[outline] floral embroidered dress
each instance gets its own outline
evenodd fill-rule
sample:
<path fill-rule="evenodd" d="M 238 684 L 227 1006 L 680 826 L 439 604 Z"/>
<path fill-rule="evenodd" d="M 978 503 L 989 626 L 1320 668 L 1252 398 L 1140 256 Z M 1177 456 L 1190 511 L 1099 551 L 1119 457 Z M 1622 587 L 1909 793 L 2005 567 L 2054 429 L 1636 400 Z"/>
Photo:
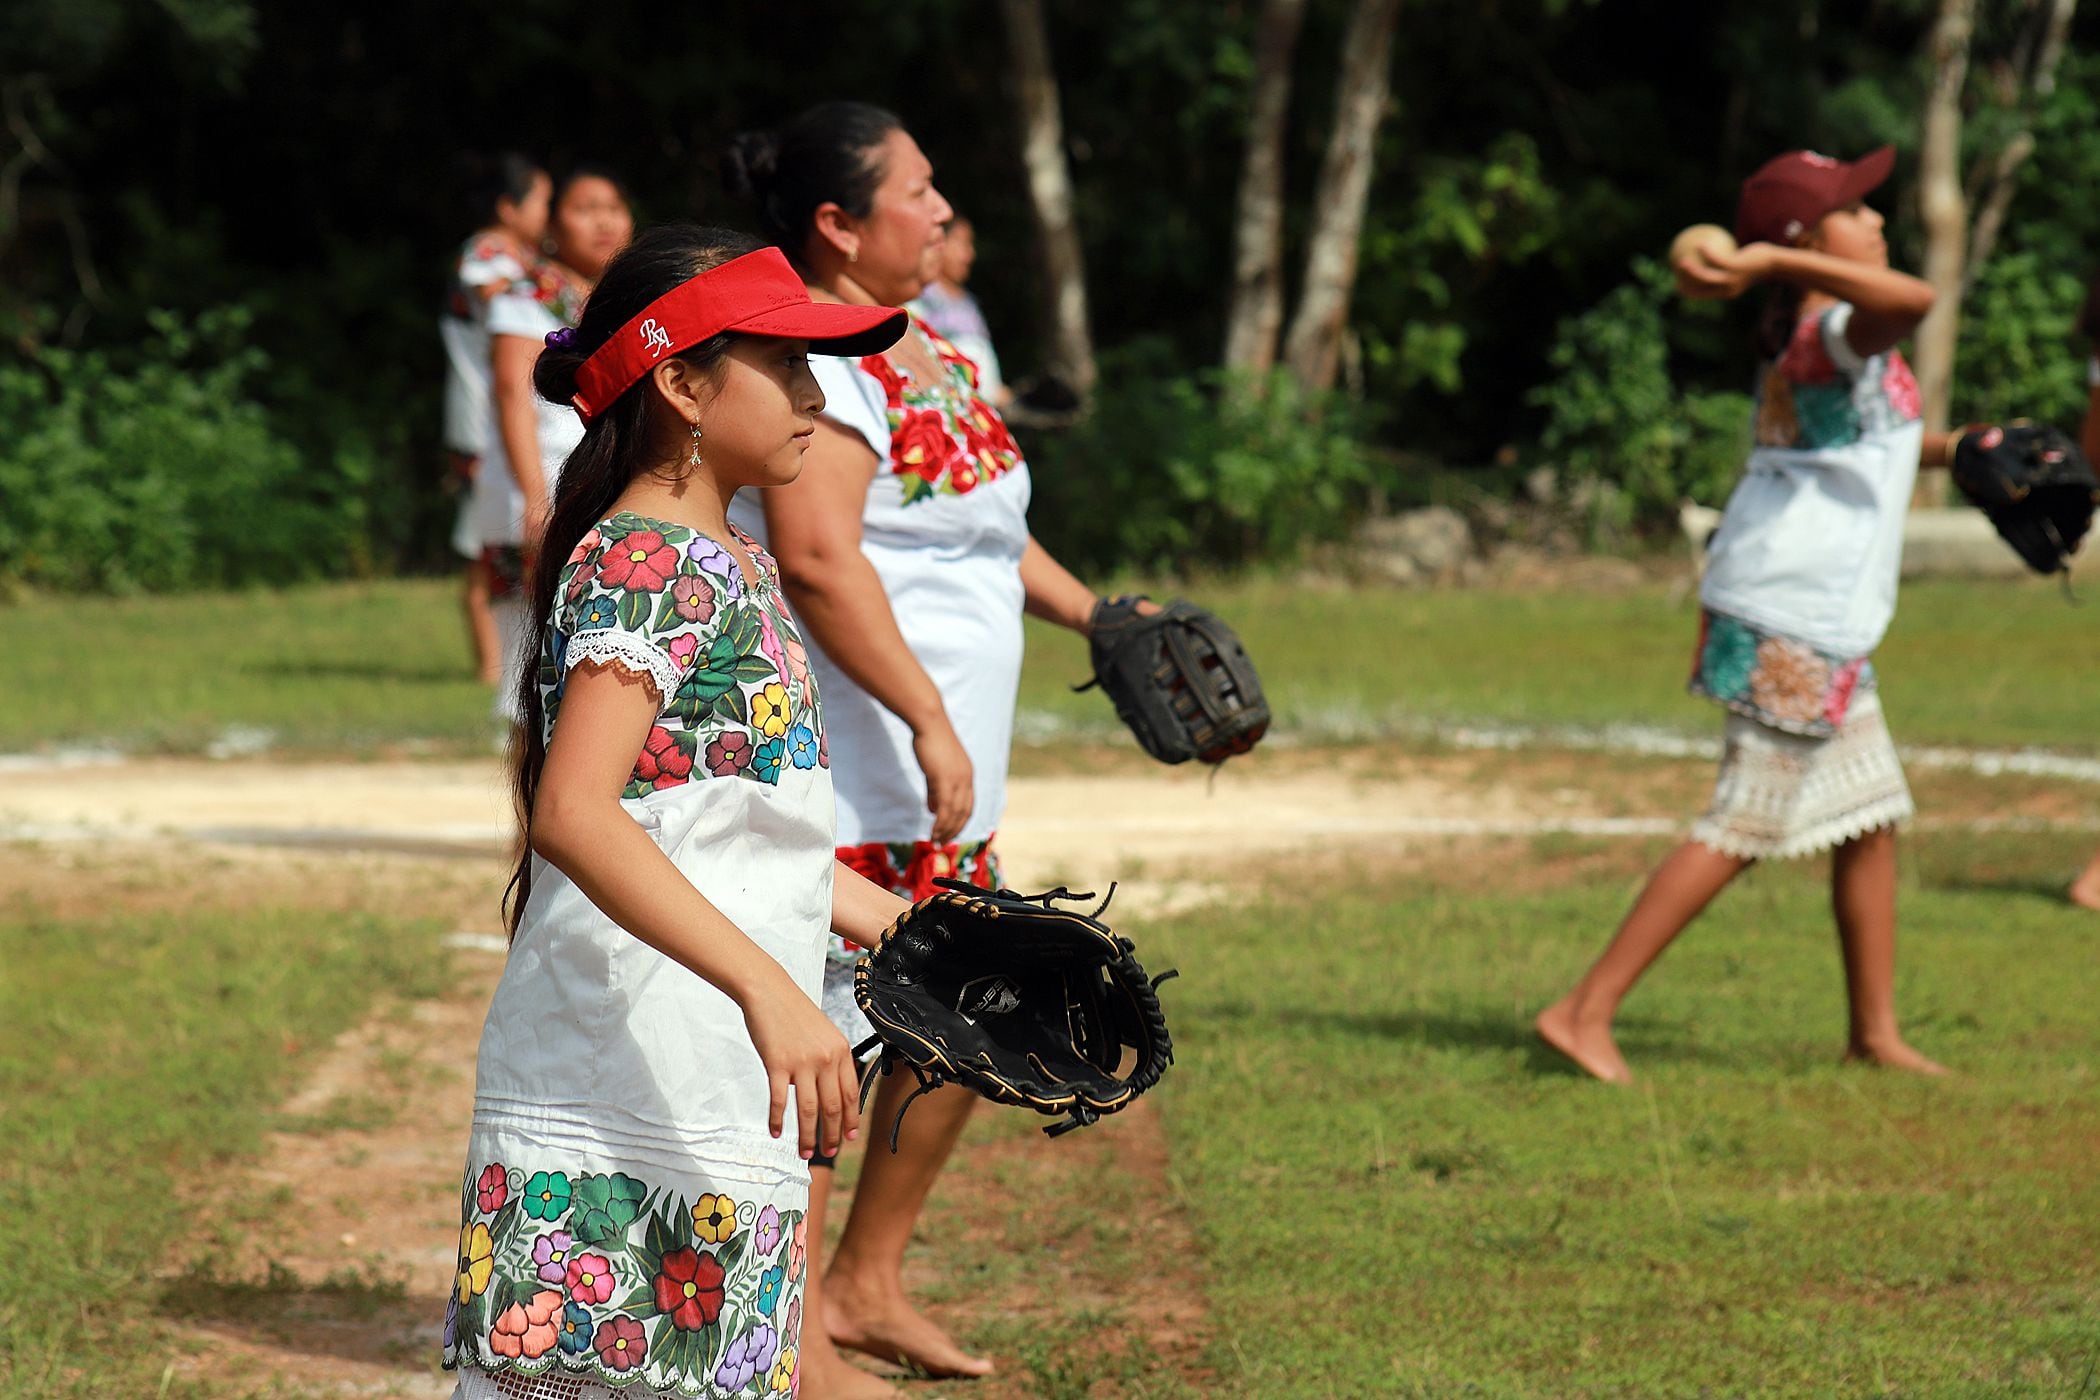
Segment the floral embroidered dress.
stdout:
<path fill-rule="evenodd" d="M 1825 737 L 1840 727 L 1853 700 L 1876 685 L 1869 657 L 1893 616 L 1905 513 L 1915 480 L 1922 433 L 1918 386 L 1899 351 L 1861 358 L 1844 339 L 1852 308 L 1841 304 L 1800 320 L 1788 345 L 1762 374 L 1756 412 L 1754 449 L 1713 541 L 1702 587 L 1704 611 L 1690 688 L 1739 714 L 1788 733 Z"/>
<path fill-rule="evenodd" d="M 480 1042 L 475 1111 L 463 1188 L 457 1263 L 444 1331 L 444 1365 L 460 1370 L 460 1400 L 594 1396 L 759 1396 L 792 1393 L 797 1380 L 808 1178 L 792 1137 L 768 1134 L 769 1082 L 734 1001 L 611 922 L 560 870 L 536 860 L 533 886 Z M 580 664 L 613 665 L 647 679 L 662 703 L 622 795 L 622 806 L 695 886 L 817 998 L 829 928 L 835 834 L 831 773 L 816 682 L 769 557 L 747 540 L 760 581 L 748 586 L 732 550 L 683 526 L 621 513 L 589 532 L 568 561 L 536 673 L 551 734 L 569 675 Z"/>
<path fill-rule="evenodd" d="M 551 331 L 576 325 L 582 313 L 585 290 L 561 265 L 543 259 L 485 303 L 485 338 L 506 335 L 527 339 L 536 349 Z M 492 405 L 482 464 L 475 478 L 474 523 L 482 544 L 491 548 L 522 545 L 525 499 L 514 477 Z M 583 436 L 583 425 L 571 406 L 535 399 L 536 431 L 540 462 L 550 499 L 564 461 Z"/>
<path fill-rule="evenodd" d="M 448 364 L 442 409 L 445 447 L 465 457 L 479 459 L 486 449 L 491 407 L 491 365 L 487 319 L 490 300 L 531 278 L 524 258 L 508 240 L 481 233 L 465 242 L 457 257 L 438 328 Z M 464 494 L 452 542 L 456 552 L 470 559 L 481 556 L 482 542 L 471 489 Z"/>

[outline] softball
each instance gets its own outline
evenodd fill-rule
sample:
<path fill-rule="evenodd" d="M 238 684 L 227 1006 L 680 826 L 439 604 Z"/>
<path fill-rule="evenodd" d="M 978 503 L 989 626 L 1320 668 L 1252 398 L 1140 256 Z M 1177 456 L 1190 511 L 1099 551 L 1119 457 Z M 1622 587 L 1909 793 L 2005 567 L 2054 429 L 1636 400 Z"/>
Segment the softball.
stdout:
<path fill-rule="evenodd" d="M 1737 244 L 1731 233 L 1720 225 L 1698 224 L 1683 229 L 1671 242 L 1668 258 L 1680 294 L 1690 299 L 1719 299 L 1722 294 L 1686 276 L 1682 269 L 1687 262 L 1705 262 L 1709 250 L 1725 255 L 1737 251 Z"/>

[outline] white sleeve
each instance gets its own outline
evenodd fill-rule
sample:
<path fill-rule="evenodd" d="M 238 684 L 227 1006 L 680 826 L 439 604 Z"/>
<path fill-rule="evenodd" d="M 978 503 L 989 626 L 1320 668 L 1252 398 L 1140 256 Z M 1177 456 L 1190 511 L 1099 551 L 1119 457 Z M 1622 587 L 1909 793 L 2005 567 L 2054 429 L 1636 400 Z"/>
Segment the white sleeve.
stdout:
<path fill-rule="evenodd" d="M 539 341 L 560 325 L 560 321 L 539 302 L 529 295 L 505 292 L 496 296 L 489 303 L 487 324 L 490 335 L 511 335 Z"/>
<path fill-rule="evenodd" d="M 1847 342 L 1846 333 L 1854 309 L 1851 303 L 1840 302 L 1823 314 L 1819 327 L 1826 351 L 1835 365 L 1847 378 L 1856 380 L 1865 373 L 1867 361 Z"/>
<path fill-rule="evenodd" d="M 887 409 L 887 395 L 880 381 L 859 366 L 857 361 L 835 356 L 811 355 L 809 364 L 826 400 L 821 417 L 863 438 L 882 465 L 889 463 L 891 440 Z"/>

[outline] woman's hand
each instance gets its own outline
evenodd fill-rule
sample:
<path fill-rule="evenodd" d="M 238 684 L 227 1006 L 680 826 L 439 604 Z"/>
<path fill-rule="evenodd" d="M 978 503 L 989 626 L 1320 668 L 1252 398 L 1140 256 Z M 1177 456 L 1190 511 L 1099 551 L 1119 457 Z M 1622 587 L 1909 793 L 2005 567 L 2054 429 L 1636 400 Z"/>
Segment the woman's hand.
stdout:
<path fill-rule="evenodd" d="M 1687 256 L 1672 266 L 1685 294 L 1715 299 L 1735 299 L 1762 281 L 1769 271 L 1771 244 L 1753 243 L 1729 252 L 1713 244 L 1696 244 Z"/>
<path fill-rule="evenodd" d="M 956 840 L 974 809 L 974 769 L 952 724 L 943 713 L 937 720 L 914 731 L 913 750 L 926 781 L 928 810 L 934 818 L 931 840 L 938 845 Z"/>
<path fill-rule="evenodd" d="M 835 1157 L 842 1143 L 857 1138 L 859 1122 L 858 1079 L 851 1051 L 842 1034 L 807 996 L 783 980 L 743 1006 L 747 1028 L 767 1073 L 770 1088 L 769 1131 L 776 1138 L 783 1134 L 789 1089 L 795 1091 L 799 1155 L 807 1160 L 817 1151 Z"/>

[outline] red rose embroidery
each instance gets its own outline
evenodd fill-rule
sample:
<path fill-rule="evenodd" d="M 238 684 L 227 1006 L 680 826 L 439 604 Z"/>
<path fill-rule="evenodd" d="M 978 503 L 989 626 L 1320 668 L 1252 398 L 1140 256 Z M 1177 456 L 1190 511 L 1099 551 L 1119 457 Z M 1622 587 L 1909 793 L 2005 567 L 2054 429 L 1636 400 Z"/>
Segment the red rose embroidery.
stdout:
<path fill-rule="evenodd" d="M 675 786 L 687 780 L 691 774 L 693 759 L 678 743 L 676 737 L 661 726 L 653 726 L 645 742 L 645 748 L 636 765 L 635 777 L 659 790 Z"/>
<path fill-rule="evenodd" d="M 1801 320 L 1779 363 L 1781 371 L 1787 379 L 1797 384 L 1821 384 L 1830 382 L 1839 376 L 1825 344 L 1820 316 Z"/>
<path fill-rule="evenodd" d="M 938 481 L 942 473 L 957 454 L 957 446 L 940 413 L 934 411 L 906 409 L 901 423 L 892 434 L 891 456 L 895 472 L 914 474 L 930 482 Z"/>
<path fill-rule="evenodd" d="M 874 377 L 882 384 L 889 406 L 896 407 L 901 402 L 905 381 L 900 372 L 895 369 L 885 355 L 869 355 L 860 361 L 861 368 Z"/>
<path fill-rule="evenodd" d="M 1899 419 L 1904 422 L 1914 421 L 1922 417 L 1921 395 L 1913 373 L 1900 352 L 1891 352 L 1883 379 L 1883 390 Z"/>

